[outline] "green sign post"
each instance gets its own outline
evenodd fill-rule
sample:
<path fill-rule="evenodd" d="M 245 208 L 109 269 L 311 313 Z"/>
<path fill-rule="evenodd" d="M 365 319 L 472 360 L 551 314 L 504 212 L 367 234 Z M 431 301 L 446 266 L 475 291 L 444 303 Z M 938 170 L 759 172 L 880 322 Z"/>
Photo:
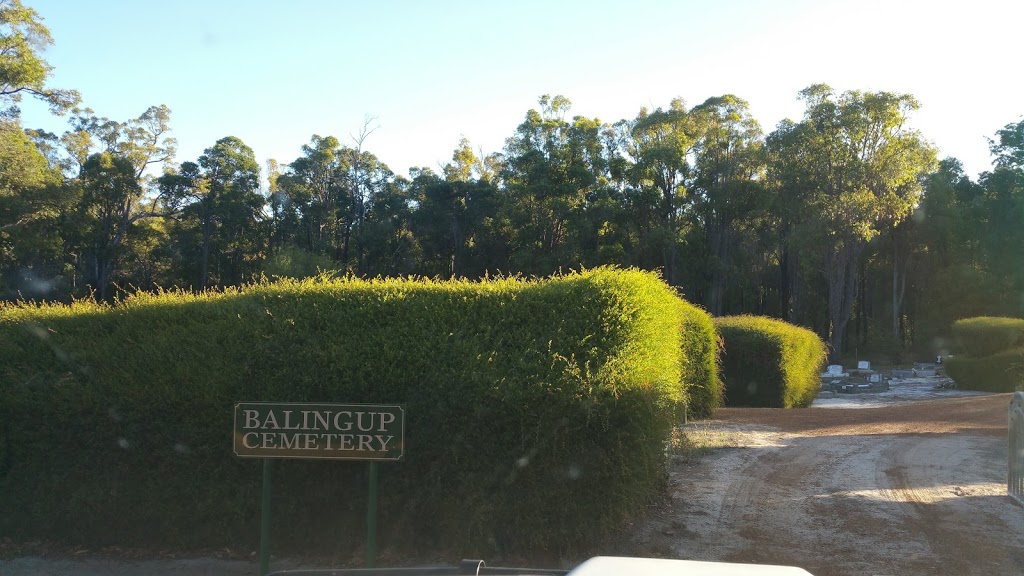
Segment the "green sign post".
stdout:
<path fill-rule="evenodd" d="M 264 458 L 261 515 L 260 576 L 269 573 L 270 511 L 273 458 L 370 460 L 367 517 L 368 536 L 366 554 L 367 567 L 374 567 L 376 552 L 377 464 L 381 460 L 399 461 L 404 455 L 404 407 L 398 405 L 283 403 L 239 402 L 234 407 L 234 452 L 239 457 Z"/>

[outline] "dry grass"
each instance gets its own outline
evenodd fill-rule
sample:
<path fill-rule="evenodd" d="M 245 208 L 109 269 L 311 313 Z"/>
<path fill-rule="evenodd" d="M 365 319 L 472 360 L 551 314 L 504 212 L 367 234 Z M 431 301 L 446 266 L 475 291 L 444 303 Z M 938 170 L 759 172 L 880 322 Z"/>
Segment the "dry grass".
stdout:
<path fill-rule="evenodd" d="M 711 453 L 717 449 L 743 447 L 741 435 L 734 430 L 720 427 L 709 421 L 700 421 L 673 428 L 669 452 L 671 458 L 683 461 L 689 461 Z"/>

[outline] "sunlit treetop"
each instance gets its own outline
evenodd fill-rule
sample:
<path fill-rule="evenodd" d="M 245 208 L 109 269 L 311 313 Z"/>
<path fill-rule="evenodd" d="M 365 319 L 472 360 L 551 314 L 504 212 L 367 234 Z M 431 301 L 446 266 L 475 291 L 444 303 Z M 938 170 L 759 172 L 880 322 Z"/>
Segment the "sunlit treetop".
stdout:
<path fill-rule="evenodd" d="M 29 94 L 47 103 L 54 114 L 62 114 L 79 104 L 80 96 L 77 91 L 56 89 L 46 85 L 53 68 L 41 57 L 41 53 L 49 46 L 53 44 L 53 40 L 39 15 L 34 9 L 24 6 L 20 0 L 0 0 L 0 113 L 7 118 L 18 117 L 20 112 L 17 106 L 24 94 Z"/>

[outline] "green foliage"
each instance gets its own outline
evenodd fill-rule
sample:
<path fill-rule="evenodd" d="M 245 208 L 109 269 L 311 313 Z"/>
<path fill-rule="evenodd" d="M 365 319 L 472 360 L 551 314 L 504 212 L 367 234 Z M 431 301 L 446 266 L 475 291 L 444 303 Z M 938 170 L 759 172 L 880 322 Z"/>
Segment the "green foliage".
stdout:
<path fill-rule="evenodd" d="M 990 149 L 995 158 L 995 163 L 998 168 L 1016 171 L 1024 170 L 1024 119 L 1016 123 L 1010 123 L 996 133 L 997 139 L 990 141 Z"/>
<path fill-rule="evenodd" d="M 595 200 L 601 197 L 608 182 L 608 161 L 605 157 L 601 132 L 604 127 L 599 120 L 576 116 L 569 122 L 565 117 L 572 103 L 562 95 L 540 97 L 541 112 L 531 109 L 512 137 L 506 139 L 504 168 L 501 173 L 508 197 L 501 215 L 509 224 L 509 262 L 512 267 L 524 273 L 542 275 L 589 264 L 587 256 L 595 257 L 614 235 L 599 233 L 603 227 L 607 231 L 611 225 L 594 227 L 597 214 L 591 211 Z"/>
<path fill-rule="evenodd" d="M 34 9 L 24 6 L 20 0 L 2 0 L 0 4 L 0 100 L 11 103 L 9 108 L 1 112 L 5 115 L 17 116 L 19 112 L 16 106 L 23 94 L 28 94 L 46 102 L 54 113 L 62 114 L 79 102 L 80 96 L 77 91 L 48 88 L 46 84 L 53 68 L 39 54 L 54 42 L 40 16 Z"/>
<path fill-rule="evenodd" d="M 909 114 L 920 106 L 912 96 L 898 93 L 848 91 L 837 97 L 829 86 L 817 83 L 801 91 L 800 96 L 806 103 L 804 119 L 798 124 L 784 123 L 769 138 L 777 166 L 769 171 L 778 177 L 777 190 L 785 199 L 787 213 L 801 212 L 800 221 L 792 223 L 798 234 L 812 237 L 817 247 L 825 246 L 824 270 L 828 289 L 828 341 L 834 358 L 842 353 L 844 338 L 856 293 L 858 266 L 870 240 L 909 217 L 920 198 L 922 177 L 935 168 L 935 151 L 918 132 L 906 127 Z"/>
<path fill-rule="evenodd" d="M 19 293 L 29 297 L 48 296 L 49 280 L 59 273 L 62 263 L 61 242 L 57 225 L 60 220 L 62 210 L 67 209 L 69 194 L 61 185 L 61 174 L 48 165 L 47 160 L 17 122 L 0 121 L 0 297 L 15 297 Z"/>
<path fill-rule="evenodd" d="M 225 137 L 206 149 L 196 163 L 184 162 L 179 171 L 166 173 L 157 180 L 163 200 L 178 214 L 172 236 L 181 245 L 192 249 L 183 251 L 182 268 L 194 273 L 187 275 L 191 284 L 201 290 L 210 285 L 239 285 L 256 271 L 252 261 L 262 256 L 262 234 L 261 225 L 266 199 L 259 193 L 260 169 L 251 149 L 237 137 Z"/>
<path fill-rule="evenodd" d="M 805 407 L 810 405 L 818 392 L 820 373 L 826 358 L 825 344 L 812 331 L 770 318 L 753 316 L 734 316 L 715 319 L 715 324 L 724 342 L 724 351 L 722 355 L 722 378 L 725 384 L 726 404 L 730 406 Z"/>
<path fill-rule="evenodd" d="M 91 108 L 75 109 L 70 121 L 71 129 L 61 136 L 60 141 L 67 152 L 79 166 L 83 166 L 90 155 L 99 152 L 105 152 L 127 159 L 134 171 L 136 178 L 143 178 L 149 168 L 169 163 L 176 153 L 177 141 L 168 135 L 171 110 L 165 105 L 151 106 L 138 117 L 121 122 L 105 117 L 98 117 Z"/>
<path fill-rule="evenodd" d="M 960 388 L 965 389 L 992 392 L 1011 392 L 1024 389 L 1024 347 L 1017 347 L 979 358 L 956 356 L 948 359 L 944 364 L 946 370 Z"/>
<path fill-rule="evenodd" d="M 705 132 L 695 152 L 695 176 L 690 193 L 692 208 L 700 225 L 698 237 L 707 243 L 709 264 L 706 268 L 708 287 L 707 305 L 710 312 L 717 316 L 723 315 L 726 285 L 735 283 L 734 261 L 738 260 L 736 246 L 745 227 L 744 222 L 755 220 L 765 198 L 763 191 L 764 159 L 761 128 L 755 119 L 750 115 L 748 102 L 731 95 L 709 99 L 692 111 L 706 125 Z"/>
<path fill-rule="evenodd" d="M 142 199 L 143 189 L 128 158 L 105 152 L 92 154 L 83 164 L 81 174 L 74 185 L 76 208 L 65 215 L 66 232 L 65 240 L 68 251 L 77 256 L 77 263 L 86 284 L 96 291 L 96 296 L 102 301 L 112 294 L 109 290 L 110 281 L 117 267 L 117 262 L 123 254 L 124 242 L 137 218 L 136 206 Z"/>
<path fill-rule="evenodd" d="M 988 317 L 975 317 L 956 321 L 952 326 L 952 331 L 959 344 L 971 358 L 982 358 L 1018 347 L 1024 346 L 1024 319 L 1018 318 Z"/>
<path fill-rule="evenodd" d="M 703 321 L 652 273 L 600 269 L 541 281 L 502 278 L 480 283 L 389 280 L 376 281 L 316 279 L 256 285 L 226 292 L 137 294 L 110 306 L 81 302 L 68 306 L 9 305 L 0 307 L 0 415 L 5 449 L 0 476 L 0 535 L 43 536 L 96 544 L 172 546 L 253 546 L 258 522 L 259 462 L 234 457 L 229 434 L 233 403 L 241 400 L 327 402 L 403 403 L 407 408 L 406 459 L 381 466 L 381 522 L 383 541 L 405 551 L 455 549 L 465 553 L 564 550 L 591 542 L 638 513 L 664 483 L 665 443 L 696 377 L 714 382 L 713 343 L 691 330 Z M 281 460 L 275 477 L 275 538 L 285 549 L 355 552 L 364 537 L 365 463 Z"/>
<path fill-rule="evenodd" d="M 688 414 L 695 418 L 711 418 L 724 401 L 724 388 L 719 375 L 719 340 L 714 321 L 705 311 L 684 301 L 684 326 L 682 331 L 683 365 L 683 381 L 692 384 L 688 394 L 687 405 Z"/>
<path fill-rule="evenodd" d="M 403 258 L 409 250 L 407 216 L 400 207 L 408 208 L 408 198 L 400 198 L 404 191 L 397 187 L 394 173 L 377 157 L 362 148 L 363 140 L 373 131 L 367 123 L 355 141 L 355 147 L 341 146 L 337 138 L 314 135 L 309 144 L 302 147 L 302 156 L 290 164 L 287 171 L 275 179 L 283 200 L 280 220 L 285 229 L 283 236 L 289 236 L 296 245 L 310 252 L 326 254 L 340 262 L 340 268 L 359 274 L 395 274 L 395 261 Z M 397 273 L 409 273 L 408 268 Z"/>
<path fill-rule="evenodd" d="M 960 388 L 993 392 L 1009 392 L 1024 389 L 1024 319 L 999 317 L 975 317 L 958 320 L 952 326 L 953 335 L 967 355 L 949 358 L 945 364 L 947 371 Z"/>
<path fill-rule="evenodd" d="M 324 273 L 338 272 L 339 264 L 333 261 L 328 257 L 309 252 L 293 246 L 288 246 L 278 251 L 265 261 L 263 267 L 263 274 L 272 279 L 281 278 L 301 279 L 319 276 Z"/>

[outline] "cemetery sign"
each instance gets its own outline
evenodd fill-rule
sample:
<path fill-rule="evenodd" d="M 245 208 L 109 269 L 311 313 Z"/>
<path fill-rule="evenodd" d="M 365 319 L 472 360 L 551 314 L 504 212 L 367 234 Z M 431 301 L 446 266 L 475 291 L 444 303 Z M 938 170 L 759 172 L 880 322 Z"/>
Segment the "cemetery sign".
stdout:
<path fill-rule="evenodd" d="M 235 405 L 234 418 L 234 452 L 239 457 L 367 460 L 398 460 L 402 458 L 404 446 L 404 407 L 399 405 L 281 403 L 240 402 Z"/>

